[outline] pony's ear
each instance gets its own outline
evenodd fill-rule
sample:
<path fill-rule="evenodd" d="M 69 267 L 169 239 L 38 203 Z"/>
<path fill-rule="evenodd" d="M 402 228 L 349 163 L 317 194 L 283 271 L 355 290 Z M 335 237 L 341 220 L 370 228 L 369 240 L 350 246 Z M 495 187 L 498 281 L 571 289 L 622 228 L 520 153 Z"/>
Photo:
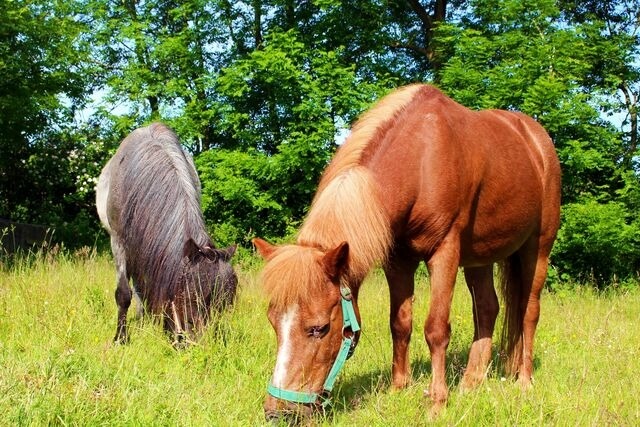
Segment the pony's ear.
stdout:
<path fill-rule="evenodd" d="M 207 258 L 213 261 L 221 260 L 225 262 L 229 261 L 236 251 L 237 245 L 233 245 L 229 247 L 224 249 L 220 249 L 207 245 L 200 248 L 200 252 Z"/>
<path fill-rule="evenodd" d="M 324 270 L 328 275 L 332 281 L 337 282 L 346 269 L 348 260 L 349 250 L 349 246 L 347 242 L 342 242 L 335 248 L 327 252 L 322 259 L 322 263 Z"/>
<path fill-rule="evenodd" d="M 260 255 L 264 259 L 268 261 L 272 258 L 273 253 L 277 250 L 277 246 L 271 244 L 264 240 L 260 238 L 253 238 L 252 242 Z"/>
<path fill-rule="evenodd" d="M 220 258 L 221 259 L 226 262 L 229 262 L 232 257 L 235 254 L 237 247 L 236 243 L 224 249 L 218 249 L 216 250 Z"/>
<path fill-rule="evenodd" d="M 183 252 L 183 256 L 187 257 L 192 263 L 201 251 L 200 247 L 197 245 L 193 239 L 189 238 L 185 243 L 184 245 Z"/>

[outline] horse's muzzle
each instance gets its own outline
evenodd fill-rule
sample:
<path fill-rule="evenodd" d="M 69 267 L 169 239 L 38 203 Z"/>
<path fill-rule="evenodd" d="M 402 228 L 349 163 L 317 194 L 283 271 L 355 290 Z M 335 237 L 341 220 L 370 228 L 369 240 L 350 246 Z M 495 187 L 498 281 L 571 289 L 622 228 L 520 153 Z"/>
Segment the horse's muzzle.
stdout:
<path fill-rule="evenodd" d="M 312 404 L 304 404 L 289 402 L 269 396 L 268 396 L 265 402 L 264 409 L 266 421 L 275 424 L 297 425 L 302 423 L 306 419 L 310 417 L 317 412 L 318 405 Z"/>

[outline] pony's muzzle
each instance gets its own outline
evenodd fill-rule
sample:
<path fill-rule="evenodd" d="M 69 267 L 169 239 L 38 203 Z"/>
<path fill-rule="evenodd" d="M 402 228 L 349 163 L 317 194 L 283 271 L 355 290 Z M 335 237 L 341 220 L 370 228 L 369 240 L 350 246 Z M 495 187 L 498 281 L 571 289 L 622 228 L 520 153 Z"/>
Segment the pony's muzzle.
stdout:
<path fill-rule="evenodd" d="M 312 416 L 317 410 L 318 405 L 312 404 L 304 404 L 285 401 L 269 395 L 265 400 L 264 409 L 266 421 L 271 423 L 280 425 L 282 423 L 289 425 L 295 425 L 300 424 L 303 420 Z"/>

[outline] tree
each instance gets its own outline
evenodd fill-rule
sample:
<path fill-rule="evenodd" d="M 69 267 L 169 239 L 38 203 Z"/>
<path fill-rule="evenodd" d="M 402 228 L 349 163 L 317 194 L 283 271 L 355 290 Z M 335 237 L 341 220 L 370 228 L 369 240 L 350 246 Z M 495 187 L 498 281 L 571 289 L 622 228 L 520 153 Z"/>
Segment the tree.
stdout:
<path fill-rule="evenodd" d="M 338 53 L 306 49 L 295 30 L 283 31 L 276 30 L 264 35 L 263 44 L 244 59 L 236 61 L 222 71 L 217 81 L 220 115 L 224 119 L 218 123 L 217 131 L 228 139 L 224 149 L 203 153 L 197 159 L 198 169 L 204 178 L 203 201 L 206 217 L 215 224 L 226 223 L 223 239 L 246 240 L 248 230 L 271 237 L 282 236 L 293 231 L 293 226 L 301 220 L 311 200 L 320 176 L 336 146 L 336 134 L 381 93 L 379 86 L 358 81 L 353 67 L 340 64 Z M 243 212 L 242 216 L 233 218 L 235 212 Z"/>
<path fill-rule="evenodd" d="M 215 145 L 213 131 L 217 120 L 211 107 L 213 77 L 227 55 L 223 48 L 227 41 L 226 36 L 220 24 L 221 14 L 209 0 L 191 0 L 186 2 L 129 0 L 124 2 L 113 2 L 105 0 L 91 0 L 88 8 L 93 25 L 93 48 L 97 58 L 96 62 L 102 69 L 107 89 L 106 103 L 117 105 L 126 105 L 128 109 L 119 127 L 131 129 L 144 123 L 156 120 L 165 120 L 180 134 L 185 144 L 194 152 L 199 152 Z"/>
<path fill-rule="evenodd" d="M 606 2 L 563 0 L 558 5 L 567 19 L 580 25 L 585 29 L 586 40 L 592 47 L 593 54 L 590 59 L 596 71 L 585 80 L 585 86 L 598 88 L 608 92 L 613 100 L 606 107 L 609 113 L 623 113 L 623 141 L 626 147 L 621 160 L 628 168 L 637 158 L 639 132 L 638 123 L 638 105 L 640 98 L 640 3 L 636 0 L 621 0 Z"/>
<path fill-rule="evenodd" d="M 53 218 L 59 224 L 69 206 L 60 201 L 74 189 L 73 180 L 68 174 L 68 153 L 74 149 L 74 143 L 68 139 L 67 124 L 71 122 L 75 111 L 84 105 L 84 96 L 90 85 L 90 71 L 85 65 L 87 50 L 81 35 L 86 31 L 85 25 L 74 17 L 74 3 L 70 1 L 1 1 L 0 6 L 0 121 L 3 130 L 0 134 L 0 216 L 19 221 L 46 223 Z"/>

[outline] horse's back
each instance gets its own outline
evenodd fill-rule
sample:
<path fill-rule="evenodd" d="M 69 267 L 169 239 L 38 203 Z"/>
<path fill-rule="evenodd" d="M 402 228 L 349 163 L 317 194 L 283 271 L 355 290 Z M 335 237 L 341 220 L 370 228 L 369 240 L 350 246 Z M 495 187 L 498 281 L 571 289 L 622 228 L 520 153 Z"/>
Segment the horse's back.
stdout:
<path fill-rule="evenodd" d="M 130 133 L 120 144 L 115 154 L 105 166 L 99 178 L 96 190 L 96 199 L 99 216 L 103 224 L 110 232 L 120 228 L 122 208 L 125 204 L 125 198 L 131 198 L 131 194 L 141 187 L 160 194 L 170 191 L 169 184 L 175 184 L 181 186 L 183 192 L 199 204 L 200 196 L 200 182 L 191 156 L 184 152 L 175 133 L 164 124 L 154 123 L 146 127 L 139 128 Z"/>
<path fill-rule="evenodd" d="M 461 264 L 484 264 L 511 253 L 533 234 L 549 228 L 555 236 L 559 206 L 559 165 L 552 142 L 542 127 L 532 119 L 522 114 L 497 110 L 471 111 L 430 87 L 426 87 L 386 134 L 385 139 L 370 159 L 368 166 L 380 184 L 381 200 L 390 217 L 397 239 L 424 256 L 430 256 L 447 236 L 453 233 L 459 236 Z"/>

